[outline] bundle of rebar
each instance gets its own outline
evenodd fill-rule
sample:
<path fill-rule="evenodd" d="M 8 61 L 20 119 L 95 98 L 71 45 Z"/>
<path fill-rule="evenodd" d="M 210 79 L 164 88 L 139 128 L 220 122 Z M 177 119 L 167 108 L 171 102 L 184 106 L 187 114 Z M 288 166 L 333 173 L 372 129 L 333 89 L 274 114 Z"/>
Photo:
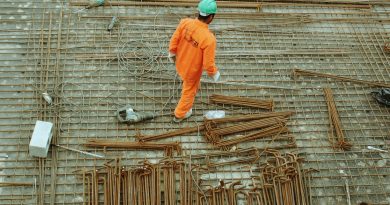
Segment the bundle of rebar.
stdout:
<path fill-rule="evenodd" d="M 141 141 L 150 141 L 159 139 L 163 139 L 180 135 L 187 134 L 199 131 L 201 131 L 205 128 L 204 127 L 203 125 L 200 126 L 184 128 L 177 130 L 160 134 L 145 136 L 137 136 L 138 140 Z"/>
<path fill-rule="evenodd" d="M 234 138 L 235 139 L 224 140 L 217 142 L 216 145 L 217 147 L 228 148 L 233 145 L 235 145 L 242 142 L 269 137 L 277 136 L 284 133 L 288 132 L 288 128 L 286 127 L 282 124 L 276 124 L 278 125 L 271 126 L 263 129 L 257 132 L 250 134 Z"/>
<path fill-rule="evenodd" d="M 212 95 L 211 95 L 209 99 L 210 103 L 221 104 L 228 104 L 242 106 L 265 109 L 272 111 L 274 106 L 274 103 L 272 99 L 270 100 L 261 100 L 250 98 L 243 97 L 229 96 L 214 94 Z"/>
<path fill-rule="evenodd" d="M 235 116 L 216 119 L 208 120 L 213 122 L 214 123 L 219 123 L 238 122 L 242 122 L 261 119 L 275 117 L 287 118 L 293 114 L 293 112 L 268 112 L 264 113 L 254 114 L 239 115 Z M 198 125 L 200 126 L 182 128 L 177 130 L 163 133 L 154 135 L 139 135 L 135 137 L 137 137 L 139 141 L 143 141 L 143 142 L 156 140 L 161 139 L 188 134 L 196 132 L 200 132 L 204 130 L 204 125 Z"/>
<path fill-rule="evenodd" d="M 253 148 L 245 150 L 234 152 L 230 151 L 230 153 L 234 153 L 234 157 L 231 161 L 231 159 L 224 161 L 221 162 L 220 157 L 218 161 L 219 162 L 215 162 L 211 161 L 209 156 L 207 156 L 205 157 L 207 166 L 208 168 L 212 168 L 222 166 L 238 164 L 252 164 L 258 162 L 259 159 L 261 154 L 259 149 Z"/>
<path fill-rule="evenodd" d="M 256 148 L 249 148 L 234 153 L 241 155 L 250 155 L 254 154 L 263 161 L 251 176 L 251 189 L 239 181 L 225 182 L 222 179 L 216 187 L 209 184 L 202 184 L 202 174 L 209 175 L 210 169 L 203 169 L 184 158 L 165 158 L 154 164 L 146 161 L 135 167 L 126 168 L 118 157 L 112 162 L 105 163 L 103 167 L 96 167 L 91 170 L 82 170 L 85 203 L 92 205 L 104 204 L 119 205 L 156 205 L 160 204 L 169 205 L 206 205 L 234 205 L 238 204 L 259 205 L 267 204 L 278 205 L 289 205 L 293 204 L 310 205 L 310 190 L 308 184 L 310 180 L 309 170 L 303 170 L 301 166 L 303 159 L 294 154 L 287 154 L 283 155 L 277 150 L 268 149 L 260 150 Z M 253 164 L 254 161 L 236 161 L 241 164 Z"/>
<path fill-rule="evenodd" d="M 224 181 L 220 181 L 220 185 L 219 186 L 208 189 L 205 191 L 206 195 L 205 196 L 200 194 L 198 194 L 198 198 L 197 200 L 201 203 L 199 204 L 218 205 L 237 205 L 238 203 L 238 195 L 242 193 L 240 191 L 243 187 L 244 186 L 237 187 L 242 184 L 241 183 L 240 181 L 236 181 L 229 183 L 225 183 Z"/>
<path fill-rule="evenodd" d="M 125 142 L 121 141 L 105 140 L 91 139 L 93 140 L 88 140 L 84 145 L 84 146 L 91 147 L 114 148 L 132 149 L 134 150 L 138 149 L 149 150 L 164 150 L 167 156 L 172 156 L 172 152 L 175 151 L 180 155 L 182 150 L 181 147 L 180 143 L 176 142 L 157 143 L 147 142 Z"/>
<path fill-rule="evenodd" d="M 277 117 L 286 118 L 290 117 L 293 113 L 294 112 L 286 111 L 284 112 L 267 112 L 255 114 L 238 115 L 229 117 L 215 119 L 211 119 L 208 121 L 211 121 L 215 123 L 220 123 L 237 122 L 241 122 L 253 120 L 268 118 L 273 117 Z"/>
<path fill-rule="evenodd" d="M 252 116 L 246 118 L 252 120 L 232 125 L 226 126 L 222 126 L 226 122 L 233 122 L 232 118 L 226 120 L 222 119 L 210 119 L 212 120 L 205 119 L 204 124 L 205 130 L 204 135 L 207 141 L 210 142 L 216 146 L 222 148 L 227 149 L 231 146 L 243 142 L 263 138 L 277 136 L 288 132 L 286 125 L 290 112 L 283 113 L 279 113 L 278 115 L 270 114 L 266 117 L 259 115 L 255 116 L 261 119 L 257 119 Z M 225 137 L 230 135 L 248 131 L 252 131 L 251 133 L 247 133 L 244 135 L 238 136 L 228 139 L 224 139 Z"/>
<path fill-rule="evenodd" d="M 334 101 L 333 94 L 331 88 L 324 88 L 324 93 L 328 109 L 330 126 L 330 131 L 328 137 L 328 138 L 330 142 L 334 148 L 340 148 L 343 150 L 350 150 L 352 146 L 352 144 L 351 144 L 345 140 L 345 138 L 343 130 L 341 126 L 341 122 L 340 119 L 335 102 Z M 334 136 L 334 132 L 335 134 L 337 136 Z"/>
<path fill-rule="evenodd" d="M 276 124 L 283 123 L 284 125 L 287 121 L 287 118 L 273 117 L 272 118 L 268 118 L 257 120 L 241 123 L 236 124 L 238 125 L 234 125 L 222 128 L 213 129 L 212 132 L 214 135 L 219 136 L 227 135 L 240 132 L 263 128 Z"/>
<path fill-rule="evenodd" d="M 259 173 L 251 176 L 253 184 L 251 189 L 249 189 L 239 181 L 228 182 L 228 184 L 221 180 L 219 185 L 204 190 L 204 193 L 198 193 L 196 201 L 196 204 L 223 205 L 234 205 L 238 204 L 257 205 L 293 205 L 291 204 L 307 205 L 311 204 L 310 191 L 310 187 L 308 184 L 310 181 L 310 173 L 312 169 L 308 170 L 304 170 L 301 165 L 303 159 L 294 154 L 288 153 L 284 155 L 275 150 L 267 149 L 263 151 L 264 155 L 262 157 L 266 159 L 259 169 Z"/>
<path fill-rule="evenodd" d="M 310 191 L 306 181 L 309 179 L 308 171 L 302 169 L 301 162 L 303 159 L 294 154 L 281 155 L 278 151 L 274 150 L 273 151 L 269 150 L 268 153 L 272 155 L 267 161 L 261 168 L 260 181 L 258 184 L 254 184 L 254 189 L 249 194 L 250 199 L 248 205 L 256 204 L 289 205 L 293 204 L 306 205 L 311 204 L 310 199 Z"/>
<path fill-rule="evenodd" d="M 165 159 L 156 164 L 145 161 L 138 167 L 126 169 L 121 163 L 121 159 L 115 159 L 115 163 L 106 163 L 104 167 L 82 172 L 85 189 L 84 196 L 86 204 L 94 205 L 103 204 L 117 205 L 121 204 L 126 205 L 155 205 L 159 204 L 170 205 L 177 205 L 179 199 L 181 205 L 188 205 L 192 204 L 192 180 L 189 168 L 183 161 L 171 159 Z M 103 196 L 101 193 L 101 187 L 103 187 Z M 180 185 L 178 189 L 177 184 Z"/>

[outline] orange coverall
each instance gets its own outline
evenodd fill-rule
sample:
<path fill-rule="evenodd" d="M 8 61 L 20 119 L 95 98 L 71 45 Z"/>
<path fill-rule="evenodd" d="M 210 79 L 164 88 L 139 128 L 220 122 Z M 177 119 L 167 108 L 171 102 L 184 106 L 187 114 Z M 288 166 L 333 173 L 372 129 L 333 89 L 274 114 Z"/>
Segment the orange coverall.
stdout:
<path fill-rule="evenodd" d="M 202 68 L 206 70 L 209 76 L 213 76 L 218 70 L 215 63 L 216 38 L 209 30 L 207 24 L 197 19 L 186 18 L 186 19 L 181 20 L 170 41 L 169 50 L 171 53 L 176 54 L 176 69 L 183 82 L 182 85 L 182 94 L 178 104 L 175 110 L 175 114 L 176 118 L 183 118 L 187 112 L 191 109 L 200 84 L 200 80 L 202 73 Z"/>

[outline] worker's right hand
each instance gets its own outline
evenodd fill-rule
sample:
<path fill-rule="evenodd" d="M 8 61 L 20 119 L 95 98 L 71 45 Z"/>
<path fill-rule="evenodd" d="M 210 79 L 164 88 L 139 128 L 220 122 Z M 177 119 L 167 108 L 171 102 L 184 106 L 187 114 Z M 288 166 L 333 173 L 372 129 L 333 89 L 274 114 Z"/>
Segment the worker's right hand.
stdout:
<path fill-rule="evenodd" d="M 168 57 L 168 58 L 171 63 L 175 63 L 176 59 L 176 54 L 169 52 Z"/>
<path fill-rule="evenodd" d="M 215 73 L 212 77 L 214 81 L 214 82 L 218 82 L 220 78 L 220 73 L 218 70 L 217 73 Z"/>

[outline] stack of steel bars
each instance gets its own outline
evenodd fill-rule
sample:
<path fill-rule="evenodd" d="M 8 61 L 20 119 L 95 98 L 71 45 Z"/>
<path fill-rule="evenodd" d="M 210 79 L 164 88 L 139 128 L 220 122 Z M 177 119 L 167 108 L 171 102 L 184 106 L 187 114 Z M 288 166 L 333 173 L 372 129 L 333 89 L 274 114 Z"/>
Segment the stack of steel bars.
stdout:
<path fill-rule="evenodd" d="M 220 181 L 220 185 L 219 186 L 214 188 L 214 187 L 209 189 L 205 191 L 206 195 L 204 195 L 198 194 L 198 198 L 197 201 L 201 202 L 198 204 L 219 205 L 237 205 L 238 203 L 239 194 L 246 196 L 245 192 L 241 190 L 246 186 L 244 186 L 236 187 L 242 184 L 238 181 L 235 181 L 231 183 L 226 183 L 225 185 L 224 181 Z M 226 185 L 231 184 L 228 186 Z"/>
<path fill-rule="evenodd" d="M 201 155 L 193 157 L 197 162 L 189 160 L 188 157 L 166 158 L 155 164 L 145 161 L 136 167 L 126 168 L 121 164 L 121 160 L 116 158 L 114 162 L 105 163 L 104 167 L 81 171 L 85 188 L 84 191 L 85 203 L 90 205 L 105 204 L 117 205 L 121 204 L 126 205 L 174 205 L 178 204 L 185 205 L 234 205 L 238 204 L 259 205 L 290 205 L 294 204 L 305 205 L 311 205 L 308 184 L 310 179 L 309 170 L 303 170 L 301 166 L 303 159 L 294 154 L 281 154 L 278 150 L 268 149 L 249 148 L 232 152 L 225 152 L 210 154 L 209 158 L 219 158 L 233 155 L 241 159 L 229 163 L 204 167 L 198 166 L 204 163 L 205 157 Z M 252 184 L 241 185 L 240 180 L 226 183 L 221 179 L 218 186 L 212 186 L 206 178 L 212 173 L 218 172 L 218 166 L 251 165 L 252 169 L 250 177 Z M 248 157 L 254 153 L 257 155 L 255 159 Z M 242 160 L 246 157 L 250 160 Z"/>
<path fill-rule="evenodd" d="M 204 125 L 205 127 L 205 136 L 207 140 L 215 145 L 215 146 L 223 148 L 228 148 L 233 145 L 243 142 L 261 138 L 277 136 L 287 133 L 288 129 L 286 125 L 288 118 L 292 113 L 290 112 L 276 112 L 274 113 L 258 114 L 252 115 L 231 117 L 227 118 L 217 119 L 205 119 Z M 228 139 L 223 139 L 227 136 L 230 135 L 249 131 L 253 131 L 237 137 L 235 137 Z M 241 122 L 236 124 L 225 126 L 229 122 Z"/>
<path fill-rule="evenodd" d="M 342 127 L 341 126 L 341 122 L 339 116 L 333 96 L 332 90 L 329 88 L 324 88 L 324 93 L 328 109 L 329 115 L 330 127 L 330 131 L 328 137 L 333 147 L 337 148 L 341 148 L 343 150 L 350 150 L 352 146 L 352 144 L 346 141 L 345 138 Z M 333 136 L 335 132 L 336 136 Z"/>
<path fill-rule="evenodd" d="M 310 187 L 306 186 L 308 180 L 310 180 L 308 172 L 311 170 L 303 170 L 301 166 L 301 162 L 303 159 L 294 154 L 281 155 L 277 150 L 267 150 L 267 153 L 272 155 L 261 168 L 260 181 L 259 185 L 254 185 L 254 192 L 250 192 L 250 197 L 253 200 L 248 205 L 254 204 L 258 205 L 262 204 L 283 205 L 290 205 L 294 204 L 305 205 L 311 204 L 310 199 Z"/>
<path fill-rule="evenodd" d="M 223 205 L 233 205 L 237 204 L 258 205 L 307 205 L 311 204 L 310 189 L 308 185 L 310 178 L 310 173 L 314 169 L 305 170 L 302 168 L 301 163 L 303 159 L 294 154 L 282 154 L 276 150 L 267 149 L 262 151 L 262 157 L 264 161 L 257 163 L 258 167 L 255 171 L 251 172 L 251 179 L 253 183 L 251 187 L 245 185 L 239 186 L 241 185 L 240 181 L 235 181 L 228 184 L 221 180 L 219 185 L 214 187 L 209 185 L 203 184 L 203 187 L 209 187 L 202 193 L 198 193 L 196 200 L 196 204 Z"/>
<path fill-rule="evenodd" d="M 183 204 L 192 204 L 192 195 L 194 195 L 191 188 L 192 184 L 191 174 L 189 174 L 189 167 L 183 161 L 171 159 L 166 159 L 157 164 L 152 164 L 146 161 L 142 165 L 135 168 L 125 169 L 121 164 L 119 159 L 116 159 L 114 164 L 106 163 L 105 167 L 82 172 L 84 185 L 84 196 L 86 200 L 86 204 L 94 205 L 103 204 L 117 205 L 121 204 L 126 205 L 156 205 L 160 204 L 169 205 L 176 205 L 178 200 Z M 100 191 L 103 190 L 103 198 Z M 176 184 L 180 184 L 179 188 Z"/>
<path fill-rule="evenodd" d="M 229 104 L 243 106 L 257 108 L 273 111 L 274 105 L 273 99 L 269 100 L 261 100 L 243 97 L 227 96 L 214 94 L 210 96 L 209 100 L 211 103 L 220 104 Z"/>

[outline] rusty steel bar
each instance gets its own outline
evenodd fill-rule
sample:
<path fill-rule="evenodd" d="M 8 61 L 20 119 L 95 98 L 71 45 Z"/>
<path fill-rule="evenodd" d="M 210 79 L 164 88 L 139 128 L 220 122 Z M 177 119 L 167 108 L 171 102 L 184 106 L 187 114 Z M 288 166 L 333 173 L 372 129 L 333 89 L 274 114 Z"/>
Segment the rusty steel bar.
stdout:
<path fill-rule="evenodd" d="M 293 77 L 298 76 L 315 76 L 319 77 L 330 78 L 340 81 L 346 82 L 350 82 L 376 87 L 385 87 L 390 88 L 390 84 L 383 82 L 377 82 L 362 80 L 345 77 L 335 75 L 331 74 L 321 73 L 313 71 L 304 70 L 300 69 L 294 69 L 293 72 Z"/>

